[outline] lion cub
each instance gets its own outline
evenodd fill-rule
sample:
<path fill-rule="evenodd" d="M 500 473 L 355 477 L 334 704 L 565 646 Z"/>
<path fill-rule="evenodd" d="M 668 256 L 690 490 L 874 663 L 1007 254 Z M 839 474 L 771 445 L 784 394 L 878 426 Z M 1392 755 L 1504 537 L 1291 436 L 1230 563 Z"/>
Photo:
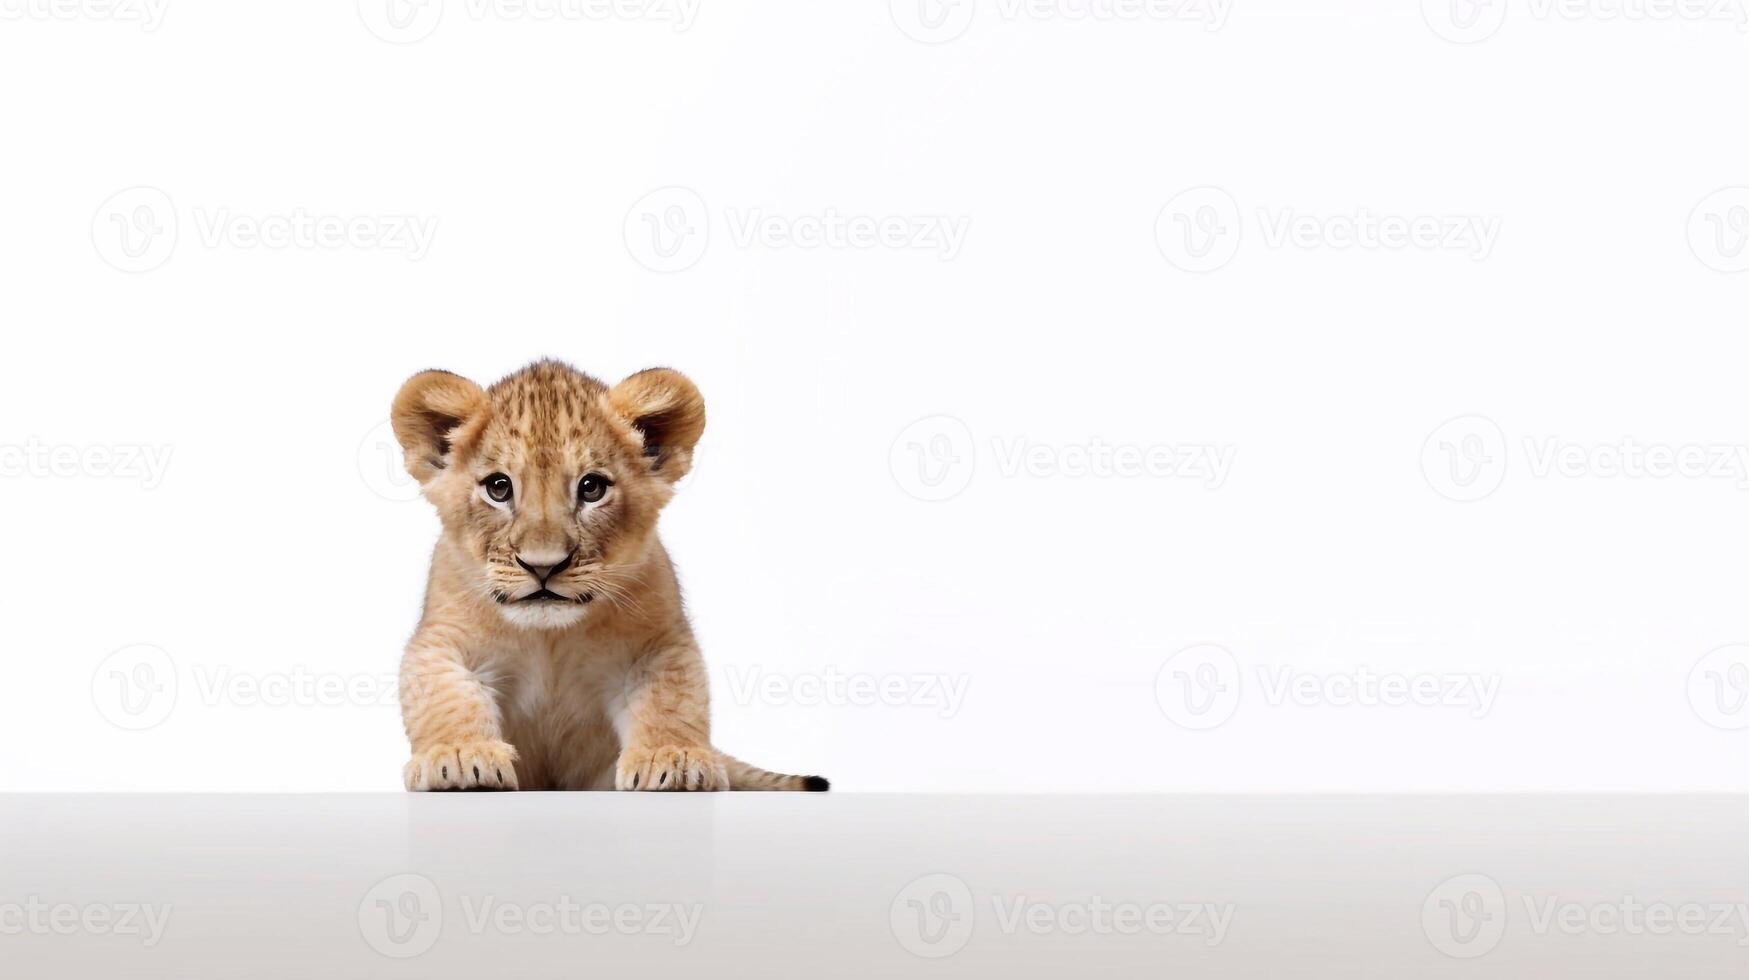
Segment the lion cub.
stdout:
<path fill-rule="evenodd" d="M 683 608 L 674 571 L 656 532 L 657 517 L 690 464 L 706 421 L 702 397 L 688 378 L 666 368 L 642 371 L 611 387 L 558 361 L 540 361 L 486 388 L 446 371 L 425 371 L 406 382 L 394 400 L 391 418 L 408 469 L 441 516 L 443 530 L 433 557 L 421 621 L 404 654 L 400 677 L 401 704 L 413 757 L 403 770 L 407 789 L 825 790 L 825 778 L 771 773 L 723 755 L 710 744 L 707 676 Z"/>

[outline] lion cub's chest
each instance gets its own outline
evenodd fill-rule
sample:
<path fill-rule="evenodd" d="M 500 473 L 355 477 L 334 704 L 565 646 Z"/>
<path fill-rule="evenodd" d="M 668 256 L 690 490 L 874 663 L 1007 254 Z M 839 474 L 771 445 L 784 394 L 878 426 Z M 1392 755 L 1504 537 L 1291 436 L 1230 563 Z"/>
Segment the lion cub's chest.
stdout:
<path fill-rule="evenodd" d="M 581 789 L 611 789 L 613 768 L 620 746 L 614 722 L 623 705 L 629 659 L 625 651 L 608 645 L 569 644 L 510 647 L 500 651 L 486 673 L 497 696 L 505 737 L 518 751 L 518 777 L 524 788 Z"/>

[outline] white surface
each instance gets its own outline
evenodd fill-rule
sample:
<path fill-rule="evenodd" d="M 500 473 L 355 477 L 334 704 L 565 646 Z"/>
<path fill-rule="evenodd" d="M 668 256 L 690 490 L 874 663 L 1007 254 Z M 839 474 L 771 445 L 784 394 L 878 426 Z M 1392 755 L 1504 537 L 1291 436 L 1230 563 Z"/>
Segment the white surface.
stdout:
<path fill-rule="evenodd" d="M 8 147 L 0 219 L 0 445 L 168 451 L 154 486 L 91 459 L 64 477 L 24 461 L 0 481 L 6 669 L 0 697 L 3 790 L 391 790 L 405 754 L 395 710 L 381 696 L 414 620 L 435 520 L 392 471 L 383 416 L 402 378 L 434 365 L 490 380 L 540 354 L 561 355 L 607 378 L 664 363 L 693 375 L 711 407 L 699 471 L 664 519 L 715 678 L 719 742 L 759 765 L 826 774 L 845 789 L 958 791 L 1748 789 L 1749 653 L 1718 648 L 1749 641 L 1749 508 L 1739 463 L 1725 477 L 1608 477 L 1611 446 L 1749 446 L 1742 277 L 1735 203 L 1715 190 L 1749 184 L 1745 35 L 1733 21 L 1572 17 L 1513 1 L 1498 32 L 1472 45 L 1444 40 L 1413 2 L 1261 0 L 1233 5 L 1225 22 L 1071 20 L 987 0 L 947 43 L 922 44 L 908 3 L 704 3 L 686 31 L 653 19 L 545 20 L 455 0 L 414 44 L 385 43 L 377 5 L 173 0 L 156 30 L 2 0 L 0 71 Z M 1279 219 L 1362 212 L 1482 219 L 1490 251 L 1270 246 Z M 250 246 L 252 228 L 299 213 L 437 222 L 419 260 L 393 248 Z M 786 247 L 770 228 L 742 237 L 754 213 L 804 234 L 829 214 L 964 228 L 956 249 Z M 1094 443 L 1232 452 L 1225 479 L 1063 475 Z M 1497 696 L 1428 706 L 1331 705 L 1363 669 L 1430 684 L 1478 676 Z M 1207 732 L 1181 727 L 1156 702 L 1182 703 L 1176 670 L 1241 692 L 1230 720 Z M 1240 208 L 1226 266 L 1193 274 L 1177 214 L 1233 219 L 1212 185 Z M 115 223 L 166 201 L 179 234 L 130 259 Z M 898 704 L 835 704 L 809 687 L 837 676 L 893 691 Z M 1578 448 L 1577 475 L 1533 469 L 1549 440 Z M 1309 700 L 1268 694 L 1285 669 L 1320 683 Z M 673 206 L 700 235 L 654 242 Z M 1016 447 L 1043 446 L 1043 469 L 1010 468 Z M 133 678 L 131 732 L 107 721 Z M 1199 643 L 1231 652 L 1175 662 L 1173 652 Z M 930 691 L 964 685 L 952 708 Z"/>
<path fill-rule="evenodd" d="M 38 921 L 112 922 L 95 928 L 15 928 L 0 937 L 8 977 L 287 977 L 570 977 L 634 971 L 640 976 L 867 976 L 1558 977 L 1740 977 L 1749 962 L 1749 851 L 1740 832 L 1749 809 L 1743 797 L 1472 797 L 729 795 L 552 794 L 437 796 L 357 795 L 0 797 L 0 925 Z M 121 930 L 128 907 L 141 928 Z"/>

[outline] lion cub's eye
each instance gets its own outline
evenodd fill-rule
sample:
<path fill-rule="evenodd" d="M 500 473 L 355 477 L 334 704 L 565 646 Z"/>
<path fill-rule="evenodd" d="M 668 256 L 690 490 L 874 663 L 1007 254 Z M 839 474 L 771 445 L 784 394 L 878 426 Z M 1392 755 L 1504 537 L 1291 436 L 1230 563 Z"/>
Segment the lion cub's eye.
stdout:
<path fill-rule="evenodd" d="M 586 503 L 592 503 L 597 502 L 604 498 L 608 490 L 612 485 L 612 481 L 599 474 L 588 474 L 581 479 L 578 492 L 580 500 Z"/>
<path fill-rule="evenodd" d="M 485 488 L 488 495 L 493 501 L 504 502 L 509 500 L 513 492 L 512 480 L 502 473 L 493 473 L 484 478 L 481 483 Z"/>

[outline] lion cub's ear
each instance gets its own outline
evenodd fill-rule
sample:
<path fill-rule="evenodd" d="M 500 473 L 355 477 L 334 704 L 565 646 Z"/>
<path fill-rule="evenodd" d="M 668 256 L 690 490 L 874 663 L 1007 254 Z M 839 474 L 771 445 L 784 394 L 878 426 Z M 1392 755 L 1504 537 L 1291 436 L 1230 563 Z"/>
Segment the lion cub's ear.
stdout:
<path fill-rule="evenodd" d="M 393 402 L 391 420 L 395 434 L 404 451 L 407 471 L 421 484 L 426 483 L 447 465 L 446 457 L 451 449 L 451 436 L 455 429 L 478 414 L 486 405 L 485 393 L 475 382 L 446 371 L 430 370 L 416 375 L 404 383 Z"/>
<path fill-rule="evenodd" d="M 645 456 L 650 458 L 652 471 L 671 482 L 679 480 L 690 470 L 694 449 L 705 428 L 705 410 L 702 396 L 694 384 L 679 372 L 664 368 L 652 368 L 629 376 L 611 389 L 608 395 L 612 407 L 642 435 Z"/>

